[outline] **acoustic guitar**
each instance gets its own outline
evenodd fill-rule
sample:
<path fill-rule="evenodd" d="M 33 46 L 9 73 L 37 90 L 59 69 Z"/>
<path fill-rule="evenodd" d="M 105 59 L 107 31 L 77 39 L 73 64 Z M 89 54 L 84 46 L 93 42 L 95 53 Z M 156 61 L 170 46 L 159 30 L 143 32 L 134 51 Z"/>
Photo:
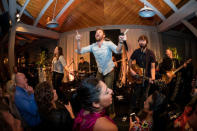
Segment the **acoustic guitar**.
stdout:
<path fill-rule="evenodd" d="M 130 76 L 128 79 L 129 82 L 131 83 L 142 84 L 143 80 L 149 80 L 150 78 L 146 76 L 143 76 L 143 68 L 141 68 L 136 64 L 132 64 L 131 67 L 134 71 L 138 74 L 136 78 L 136 76 Z M 162 87 L 166 87 L 166 85 L 164 81 L 160 79 L 156 80 L 154 80 L 153 83 L 154 84 L 157 86 Z"/>
<path fill-rule="evenodd" d="M 162 75 L 162 81 L 163 81 L 167 84 L 169 84 L 176 75 L 174 75 L 184 67 L 184 64 L 188 64 L 189 63 L 193 60 L 191 59 L 190 59 L 185 62 L 184 63 L 183 65 L 182 65 L 176 69 L 175 70 L 167 71 L 166 74 Z"/>

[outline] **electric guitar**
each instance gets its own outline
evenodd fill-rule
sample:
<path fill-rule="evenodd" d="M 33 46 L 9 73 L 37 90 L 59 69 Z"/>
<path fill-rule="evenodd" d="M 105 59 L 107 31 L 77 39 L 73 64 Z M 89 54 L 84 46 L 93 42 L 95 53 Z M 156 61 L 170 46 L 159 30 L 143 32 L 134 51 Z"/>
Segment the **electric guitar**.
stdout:
<path fill-rule="evenodd" d="M 163 75 L 162 76 L 162 80 L 165 81 L 166 84 L 169 84 L 176 75 L 174 75 L 184 67 L 184 64 L 186 64 L 190 63 L 192 60 L 193 59 L 190 59 L 185 62 L 184 63 L 183 65 L 182 65 L 173 71 L 174 70 L 170 71 L 167 71 L 167 73 Z"/>

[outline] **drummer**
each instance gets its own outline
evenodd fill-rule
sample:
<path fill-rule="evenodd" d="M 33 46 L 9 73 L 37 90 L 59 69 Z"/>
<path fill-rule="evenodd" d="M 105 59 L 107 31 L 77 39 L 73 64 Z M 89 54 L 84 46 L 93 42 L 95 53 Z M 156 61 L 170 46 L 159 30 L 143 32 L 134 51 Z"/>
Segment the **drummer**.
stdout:
<path fill-rule="evenodd" d="M 80 57 L 80 60 L 78 66 L 78 70 L 79 76 L 87 76 L 87 75 L 89 72 L 89 63 L 88 62 L 84 60 L 84 57 Z"/>

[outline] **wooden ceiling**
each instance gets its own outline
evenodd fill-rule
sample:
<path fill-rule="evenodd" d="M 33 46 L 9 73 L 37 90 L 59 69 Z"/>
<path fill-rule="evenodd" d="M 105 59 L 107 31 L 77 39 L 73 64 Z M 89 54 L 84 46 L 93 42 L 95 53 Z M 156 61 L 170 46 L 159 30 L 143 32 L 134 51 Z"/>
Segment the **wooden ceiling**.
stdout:
<path fill-rule="evenodd" d="M 147 19 L 141 18 L 138 14 L 139 10 L 144 6 L 143 3 L 138 0 L 74 0 L 74 1 L 58 20 L 60 25 L 58 29 L 54 29 L 59 32 L 64 32 L 84 28 L 96 26 L 111 25 L 153 25 L 151 26 L 157 25 L 162 21 L 156 14 L 152 19 Z M 27 10 L 34 18 L 34 22 L 36 18 L 37 18 L 41 11 L 48 1 L 49 0 L 30 0 L 26 8 L 26 12 Z M 173 12 L 169 6 L 162 0 L 148 0 L 148 2 L 158 9 L 164 16 L 168 17 Z M 55 0 L 53 2 L 46 11 L 39 21 L 39 26 L 46 29 L 46 23 L 53 18 L 53 11 L 55 3 Z M 57 4 L 55 13 L 55 17 L 58 14 L 69 0 L 57 0 Z M 189 0 L 171 0 L 179 9 L 183 2 L 184 3 Z M 22 17 L 22 22 L 27 23 L 32 23 L 26 17 Z M 23 6 L 26 0 L 17 0 L 17 3 L 22 6 Z"/>

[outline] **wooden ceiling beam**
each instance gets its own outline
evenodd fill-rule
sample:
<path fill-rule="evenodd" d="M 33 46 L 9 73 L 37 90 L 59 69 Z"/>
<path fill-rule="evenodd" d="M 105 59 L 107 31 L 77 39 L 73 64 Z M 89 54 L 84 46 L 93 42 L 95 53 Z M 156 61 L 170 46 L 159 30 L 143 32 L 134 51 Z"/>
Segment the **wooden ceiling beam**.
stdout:
<path fill-rule="evenodd" d="M 197 29 L 190 23 L 186 20 L 182 20 L 181 22 L 195 35 L 197 38 Z"/>
<path fill-rule="evenodd" d="M 178 8 L 173 4 L 171 0 L 164 0 L 165 3 L 170 7 L 171 7 L 171 9 L 175 12 L 179 11 L 178 10 Z"/>
<path fill-rule="evenodd" d="M 74 1 L 75 0 L 69 0 L 58 14 L 55 19 L 58 21 L 59 19 L 68 8 Z"/>
<path fill-rule="evenodd" d="M 25 3 L 21 9 L 19 15 L 19 19 L 21 17 L 24 11 L 30 0 L 26 0 Z"/>
<path fill-rule="evenodd" d="M 139 0 L 146 5 L 154 10 L 154 11 L 163 21 L 166 20 L 165 16 L 158 10 L 156 9 L 158 8 L 156 8 L 150 3 L 146 0 Z"/>
<path fill-rule="evenodd" d="M 27 11 L 25 9 L 23 13 L 27 16 L 32 19 L 34 19 L 34 17 Z M 22 7 L 18 4 L 16 6 L 17 10 L 21 11 Z"/>
<path fill-rule="evenodd" d="M 59 33 L 49 30 L 36 27 L 29 25 L 18 23 L 16 28 L 16 32 L 25 33 L 32 34 L 40 36 L 49 38 L 54 39 L 59 39 L 60 35 Z"/>
<path fill-rule="evenodd" d="M 161 32 L 165 31 L 171 28 L 181 22 L 185 18 L 189 16 L 197 11 L 197 2 L 195 0 L 191 0 L 187 3 L 176 12 L 169 17 L 158 26 L 158 31 Z"/>
<path fill-rule="evenodd" d="M 34 23 L 34 26 L 36 26 L 41 18 L 44 14 L 45 12 L 51 4 L 52 4 L 53 0 L 49 0 L 45 5 L 36 19 Z"/>
<path fill-rule="evenodd" d="M 197 38 L 197 29 L 191 24 L 186 20 L 182 20 L 181 22 L 195 35 Z M 172 0 L 164 0 L 174 11 L 175 12 L 179 11 L 178 10 L 175 5 L 170 1 Z"/>
<path fill-rule="evenodd" d="M 24 34 L 19 33 L 18 32 L 16 36 L 20 37 L 26 40 L 31 41 L 38 39 L 37 37 L 30 35 L 29 36 Z"/>

